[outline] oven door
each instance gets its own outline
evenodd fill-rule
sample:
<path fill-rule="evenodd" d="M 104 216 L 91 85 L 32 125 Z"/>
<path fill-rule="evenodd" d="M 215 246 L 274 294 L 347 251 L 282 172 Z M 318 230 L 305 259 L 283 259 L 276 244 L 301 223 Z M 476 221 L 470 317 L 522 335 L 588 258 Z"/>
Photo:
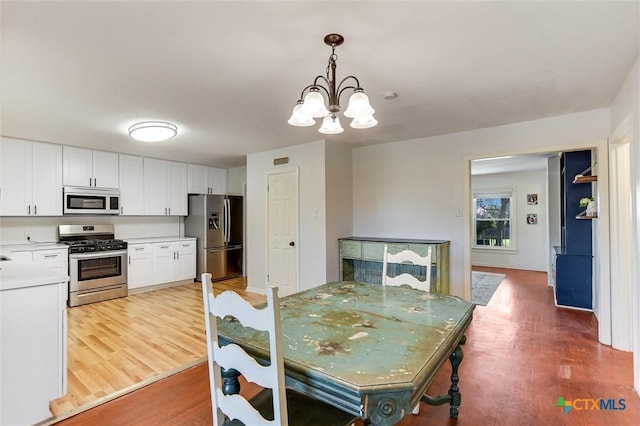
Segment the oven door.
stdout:
<path fill-rule="evenodd" d="M 89 253 L 75 253 L 69 255 L 70 292 L 89 290 L 103 287 L 119 285 L 127 283 L 127 250 L 118 250 L 116 251 L 105 251 Z"/>

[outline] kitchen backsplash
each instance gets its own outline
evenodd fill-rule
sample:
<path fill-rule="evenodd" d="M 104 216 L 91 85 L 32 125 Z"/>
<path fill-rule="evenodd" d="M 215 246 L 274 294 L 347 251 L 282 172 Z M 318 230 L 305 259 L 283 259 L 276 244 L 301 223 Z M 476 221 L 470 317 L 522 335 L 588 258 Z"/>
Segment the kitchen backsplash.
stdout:
<path fill-rule="evenodd" d="M 179 217 L 149 216 L 137 217 L 101 216 L 66 216 L 62 217 L 0 217 L 0 244 L 21 243 L 29 241 L 46 242 L 58 242 L 58 225 L 63 224 L 115 224 L 115 237 L 121 239 L 144 237 L 184 236 L 183 218 Z"/>

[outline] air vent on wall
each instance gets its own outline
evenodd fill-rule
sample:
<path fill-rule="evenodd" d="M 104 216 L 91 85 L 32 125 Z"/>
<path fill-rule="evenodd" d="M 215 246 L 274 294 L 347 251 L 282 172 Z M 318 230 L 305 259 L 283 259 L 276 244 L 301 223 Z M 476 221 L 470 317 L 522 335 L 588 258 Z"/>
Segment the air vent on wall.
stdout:
<path fill-rule="evenodd" d="M 273 162 L 274 166 L 288 164 L 289 162 L 289 157 L 280 157 L 282 158 L 277 158 L 273 160 Z"/>

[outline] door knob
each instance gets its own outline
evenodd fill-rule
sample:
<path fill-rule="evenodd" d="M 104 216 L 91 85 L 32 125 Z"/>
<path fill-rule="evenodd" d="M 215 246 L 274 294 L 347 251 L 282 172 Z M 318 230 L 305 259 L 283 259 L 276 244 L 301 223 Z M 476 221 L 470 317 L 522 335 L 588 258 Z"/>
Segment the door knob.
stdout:
<path fill-rule="evenodd" d="M 288 244 L 293 247 L 295 246 L 295 242 L 293 241 L 292 241 Z"/>

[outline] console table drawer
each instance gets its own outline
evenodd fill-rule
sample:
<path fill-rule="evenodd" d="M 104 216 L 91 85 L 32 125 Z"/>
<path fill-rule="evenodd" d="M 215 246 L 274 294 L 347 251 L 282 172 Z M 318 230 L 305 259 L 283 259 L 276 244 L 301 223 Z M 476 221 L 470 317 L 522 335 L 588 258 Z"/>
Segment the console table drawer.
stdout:
<path fill-rule="evenodd" d="M 344 241 L 340 246 L 340 256 L 343 258 L 351 258 L 360 259 L 362 256 L 362 246 L 361 242 L 355 241 Z"/>

